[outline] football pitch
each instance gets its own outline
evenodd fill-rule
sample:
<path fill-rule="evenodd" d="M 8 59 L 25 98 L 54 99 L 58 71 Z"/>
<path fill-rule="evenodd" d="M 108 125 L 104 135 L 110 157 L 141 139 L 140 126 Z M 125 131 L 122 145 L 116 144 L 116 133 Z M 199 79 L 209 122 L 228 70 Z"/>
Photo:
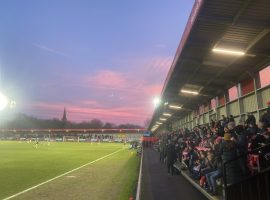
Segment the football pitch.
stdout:
<path fill-rule="evenodd" d="M 126 145 L 115 143 L 80 143 L 72 142 L 68 143 L 54 142 L 49 143 L 45 142 L 40 142 L 37 149 L 34 143 L 20 142 L 0 141 L 0 199 L 37 199 L 41 200 L 58 199 L 63 199 L 67 200 L 72 199 L 94 199 L 127 200 L 131 194 L 135 191 L 138 175 L 140 158 L 136 154 L 135 150 L 128 150 Z"/>

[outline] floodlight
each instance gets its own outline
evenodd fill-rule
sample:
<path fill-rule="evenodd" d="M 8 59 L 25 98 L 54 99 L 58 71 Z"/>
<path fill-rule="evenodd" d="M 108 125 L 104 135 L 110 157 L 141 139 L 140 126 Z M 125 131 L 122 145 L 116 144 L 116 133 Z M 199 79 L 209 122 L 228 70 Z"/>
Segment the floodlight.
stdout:
<path fill-rule="evenodd" d="M 159 122 L 157 122 L 155 123 L 161 125 L 163 123 Z"/>
<path fill-rule="evenodd" d="M 8 101 L 6 97 L 0 92 L 0 111 L 6 109 L 4 108 L 8 105 Z"/>
<path fill-rule="evenodd" d="M 160 106 L 158 105 L 162 102 L 161 101 L 159 97 L 155 97 L 153 101 L 155 107 Z"/>
<path fill-rule="evenodd" d="M 182 109 L 182 107 L 177 105 L 169 105 L 169 108 L 174 109 L 178 109 L 176 110 Z"/>
<path fill-rule="evenodd" d="M 214 48 L 211 50 L 216 53 L 218 53 L 232 55 L 242 56 L 246 54 L 244 53 L 246 52 L 240 51 L 229 49 Z"/>
<path fill-rule="evenodd" d="M 181 89 L 182 94 L 183 93 L 195 95 L 198 95 L 200 93 L 197 91 L 187 90 Z"/>
<path fill-rule="evenodd" d="M 169 116 L 169 117 L 173 115 L 169 113 L 163 113 L 164 116 Z"/>
<path fill-rule="evenodd" d="M 166 121 L 168 119 L 162 118 L 159 119 L 162 121 Z"/>

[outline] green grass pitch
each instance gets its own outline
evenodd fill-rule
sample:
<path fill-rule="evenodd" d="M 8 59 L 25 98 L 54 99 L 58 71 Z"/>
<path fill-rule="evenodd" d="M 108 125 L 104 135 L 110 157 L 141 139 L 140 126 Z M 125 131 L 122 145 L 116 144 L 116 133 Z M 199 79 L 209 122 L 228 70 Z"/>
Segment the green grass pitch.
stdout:
<path fill-rule="evenodd" d="M 124 150 L 81 169 L 66 177 L 75 177 L 70 179 L 63 177 L 46 184 L 19 196 L 13 199 L 55 199 L 56 195 L 58 199 L 67 199 L 67 193 L 71 199 L 89 199 L 89 194 L 92 199 L 128 199 L 130 194 L 134 192 L 138 175 L 139 163 L 140 158 L 136 156 L 135 151 L 128 150 L 126 145 L 114 143 L 71 143 L 52 142 L 49 144 L 46 142 L 40 142 L 37 150 L 34 146 L 34 143 L 0 141 L 0 200 L 31 187 L 85 164 L 116 151 L 122 149 Z"/>

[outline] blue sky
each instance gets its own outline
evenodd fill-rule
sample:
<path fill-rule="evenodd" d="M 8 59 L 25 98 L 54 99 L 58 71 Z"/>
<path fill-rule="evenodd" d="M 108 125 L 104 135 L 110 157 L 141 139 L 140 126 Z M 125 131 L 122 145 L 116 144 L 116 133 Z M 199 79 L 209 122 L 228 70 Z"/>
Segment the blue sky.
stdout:
<path fill-rule="evenodd" d="M 66 107 L 69 119 L 75 121 L 91 120 L 95 118 L 116 123 L 134 123 L 142 125 L 146 118 L 151 118 L 153 110 L 152 101 L 153 97 L 159 95 L 194 2 L 189 0 L 153 1 L 155 0 L 142 1 L 118 0 L 114 1 L 96 0 L 10 0 L 8 1 L 0 1 L 0 90 L 11 99 L 15 99 L 17 103 L 16 112 L 21 112 L 41 118 L 61 117 L 64 107 Z"/>

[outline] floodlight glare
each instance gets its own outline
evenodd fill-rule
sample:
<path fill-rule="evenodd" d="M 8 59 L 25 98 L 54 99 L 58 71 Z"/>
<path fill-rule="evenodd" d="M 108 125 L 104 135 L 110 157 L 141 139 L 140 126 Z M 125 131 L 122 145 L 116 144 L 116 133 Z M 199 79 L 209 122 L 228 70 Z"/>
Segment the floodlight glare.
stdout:
<path fill-rule="evenodd" d="M 213 52 L 218 53 L 232 55 L 242 56 L 245 55 L 245 52 L 241 51 L 227 49 L 213 48 L 212 50 Z"/>
<path fill-rule="evenodd" d="M 11 101 L 9 107 L 12 109 L 16 107 L 16 102 L 15 101 Z"/>
<path fill-rule="evenodd" d="M 172 116 L 172 114 L 168 113 L 163 113 L 164 116 Z"/>
<path fill-rule="evenodd" d="M 200 93 L 197 91 L 186 90 L 182 89 L 181 92 L 184 93 L 188 94 L 197 95 Z"/>
<path fill-rule="evenodd" d="M 156 97 L 155 97 L 153 101 L 155 107 L 159 106 L 159 105 L 161 102 L 160 98 Z"/>
<path fill-rule="evenodd" d="M 183 108 L 181 106 L 173 105 L 169 105 L 169 108 L 173 109 L 177 109 L 178 110 Z"/>
<path fill-rule="evenodd" d="M 157 122 L 155 123 L 161 125 L 163 123 L 159 122 Z"/>
<path fill-rule="evenodd" d="M 0 92 L 0 111 L 4 109 L 5 109 L 6 105 L 7 107 L 8 102 L 7 98 Z"/>
<path fill-rule="evenodd" d="M 168 119 L 162 118 L 159 119 L 162 121 L 166 121 Z"/>

